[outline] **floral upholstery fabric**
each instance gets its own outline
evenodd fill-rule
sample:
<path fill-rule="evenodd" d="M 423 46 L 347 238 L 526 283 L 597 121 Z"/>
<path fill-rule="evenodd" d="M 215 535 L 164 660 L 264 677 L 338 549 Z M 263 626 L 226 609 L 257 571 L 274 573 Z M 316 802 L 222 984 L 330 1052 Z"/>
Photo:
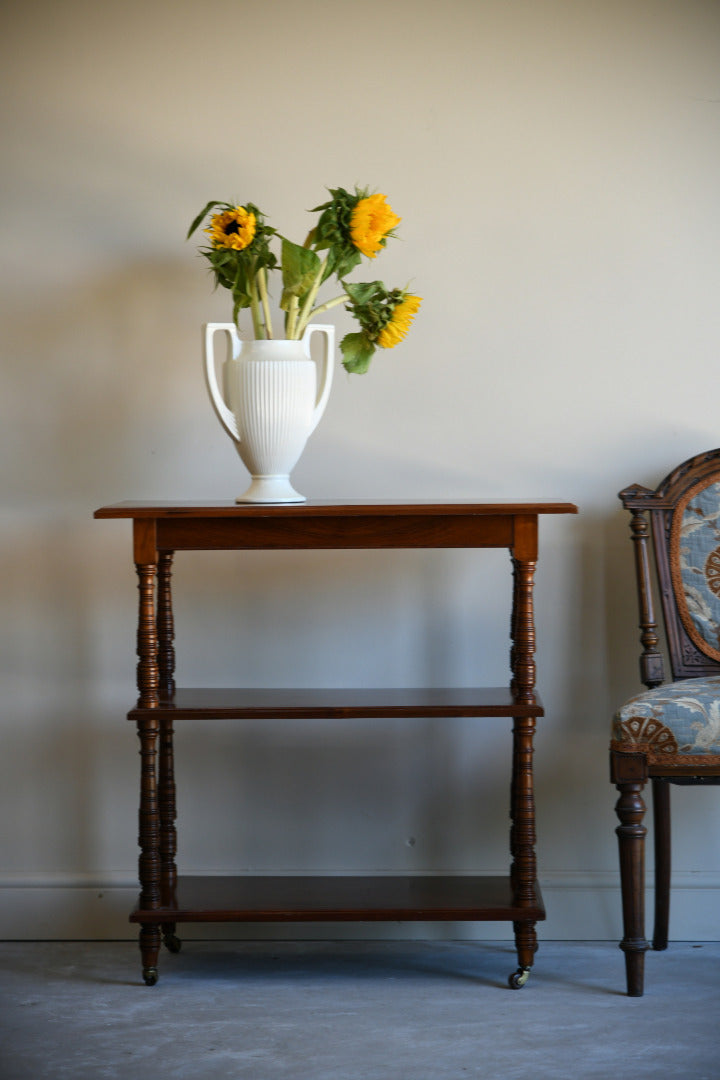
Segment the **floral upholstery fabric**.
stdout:
<path fill-rule="evenodd" d="M 684 508 L 678 508 L 679 518 L 673 525 L 673 560 L 680 577 L 678 598 L 681 617 L 690 636 L 697 646 L 716 660 L 720 660 L 720 482 L 715 482 L 691 494 Z"/>
<path fill-rule="evenodd" d="M 681 761 L 686 754 L 688 759 L 720 757 L 720 676 L 692 678 L 663 685 L 639 694 L 631 699 L 619 710 L 614 719 L 613 734 L 616 748 L 622 750 L 642 749 L 652 762 Z"/>

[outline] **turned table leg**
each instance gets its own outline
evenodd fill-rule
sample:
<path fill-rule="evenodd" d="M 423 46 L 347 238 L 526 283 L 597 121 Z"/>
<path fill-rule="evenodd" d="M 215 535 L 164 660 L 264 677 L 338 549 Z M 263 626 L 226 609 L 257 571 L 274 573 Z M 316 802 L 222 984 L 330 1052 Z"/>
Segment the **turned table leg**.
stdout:
<path fill-rule="evenodd" d="M 173 731 L 172 719 L 162 714 L 160 719 L 159 736 L 158 805 L 160 831 L 159 838 L 159 851 L 163 900 L 166 905 L 175 892 L 177 881 L 177 870 L 175 860 L 177 845 L 177 836 L 175 824 L 176 814 L 176 791 L 174 777 Z M 176 934 L 176 923 L 162 923 L 162 935 L 164 944 L 172 952 L 179 952 L 181 944 Z"/>
<path fill-rule="evenodd" d="M 537 868 L 535 852 L 536 836 L 533 773 L 533 739 L 536 719 L 531 718 L 516 718 L 513 731 L 513 796 L 511 810 L 511 854 L 512 858 L 511 877 L 515 905 L 533 907 L 537 904 L 536 891 Z M 514 923 L 515 939 L 518 957 L 519 970 L 516 975 L 525 977 L 519 985 L 527 979 L 537 948 L 537 939 L 534 921 L 521 920 Z"/>
<path fill-rule="evenodd" d="M 174 775 L 174 736 L 172 720 L 168 714 L 161 714 L 159 742 L 158 792 L 160 823 L 160 851 L 162 890 L 165 900 L 173 894 L 177 883 L 177 872 L 175 860 L 177 850 L 176 815 L 176 791 Z M 157 577 L 157 623 L 159 690 L 161 700 L 170 700 L 174 696 L 175 684 L 174 620 L 173 615 L 171 579 L 173 552 L 165 551 L 159 554 Z M 175 923 L 162 923 L 163 942 L 171 952 L 178 952 L 181 944 L 177 936 Z"/>
<path fill-rule="evenodd" d="M 159 692 L 162 699 L 171 699 L 175 691 L 175 679 L 174 622 L 172 600 L 171 577 L 173 552 L 161 552 L 158 559 L 157 578 L 157 625 Z"/>
<path fill-rule="evenodd" d="M 150 711 L 138 718 L 138 734 L 140 741 L 141 769 L 139 819 L 139 855 L 140 908 L 145 911 L 159 908 L 161 900 L 160 816 L 158 794 L 157 769 L 158 737 L 160 727 L 158 713 Z M 138 664 L 137 669 L 138 705 L 145 710 L 154 710 L 158 704 L 159 669 L 158 664 L 158 639 L 155 612 L 155 563 L 137 563 L 139 602 L 137 641 Z M 139 944 L 142 957 L 144 982 L 152 986 L 157 980 L 157 964 L 160 942 L 160 926 L 155 923 L 143 923 L 139 935 Z"/>
<path fill-rule="evenodd" d="M 517 714 L 513 728 L 513 755 L 510 817 L 511 881 L 515 905 L 533 907 L 537 904 L 536 889 L 537 870 L 535 850 L 536 838 L 533 765 L 535 717 Z M 527 523 L 526 528 L 520 530 L 513 557 L 513 599 L 511 625 L 512 647 L 511 652 L 512 690 L 518 703 L 535 704 L 535 638 L 533 592 L 537 550 L 536 526 Z M 519 967 L 509 980 L 512 988 L 521 987 L 527 981 L 537 948 L 536 922 L 529 920 L 520 920 L 513 923 Z"/>
<path fill-rule="evenodd" d="M 139 906 L 144 911 L 160 908 L 161 897 L 160 819 L 156 775 L 157 741 L 159 727 L 156 715 L 151 714 L 138 720 L 138 732 L 140 740 L 141 768 L 141 789 L 139 815 L 139 876 L 141 888 Z M 160 944 L 160 926 L 156 923 L 143 923 L 140 930 L 139 943 L 142 959 L 144 981 L 152 986 L 157 980 L 157 963 Z"/>

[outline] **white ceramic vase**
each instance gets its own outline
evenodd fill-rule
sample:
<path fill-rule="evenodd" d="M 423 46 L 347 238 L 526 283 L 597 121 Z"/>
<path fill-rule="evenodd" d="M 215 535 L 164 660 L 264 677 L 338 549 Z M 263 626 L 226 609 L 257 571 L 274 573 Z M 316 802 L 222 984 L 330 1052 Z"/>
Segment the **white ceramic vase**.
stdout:
<path fill-rule="evenodd" d="M 334 362 L 334 326 L 310 324 L 299 342 L 282 339 L 242 341 L 233 323 L 208 323 L 204 329 L 204 361 L 206 381 L 211 400 L 219 420 L 235 444 L 241 459 L 251 475 L 252 483 L 235 502 L 270 503 L 304 502 L 306 498 L 291 487 L 290 474 L 325 410 L 331 388 Z M 223 362 L 220 382 L 214 351 L 214 336 L 217 331 L 228 332 L 232 345 L 232 354 Z M 311 358 L 309 340 L 315 331 L 325 336 L 324 358 L 318 365 Z"/>

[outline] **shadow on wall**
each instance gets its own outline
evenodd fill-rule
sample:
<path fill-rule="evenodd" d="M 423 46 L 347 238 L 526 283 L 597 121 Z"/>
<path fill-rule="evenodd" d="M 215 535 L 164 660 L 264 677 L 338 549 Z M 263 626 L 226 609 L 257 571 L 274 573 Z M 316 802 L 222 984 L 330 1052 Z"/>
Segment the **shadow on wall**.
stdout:
<path fill-rule="evenodd" d="M 191 458 L 192 444 L 198 437 L 192 426 L 198 390 L 202 385 L 199 362 L 200 318 L 195 319 L 193 297 L 204 281 L 190 259 L 127 265 L 114 272 L 47 293 L 40 308 L 36 298 L 4 315 L 3 413 L 6 444 L 4 489 L 7 499 L 60 499 L 92 503 L 133 492 L 139 496 L 151 488 L 164 490 L 169 446 Z M 205 297 L 203 316 L 211 308 Z M 162 450 L 155 465 L 152 456 Z"/>
<path fill-rule="evenodd" d="M 635 644 L 636 605 L 631 550 L 624 531 L 625 524 L 620 509 L 610 508 L 607 513 L 588 513 L 577 519 L 578 526 L 573 546 L 566 554 L 572 556 L 570 600 L 555 627 L 557 653 L 553 667 L 557 683 L 542 694 L 548 708 L 537 743 L 536 770 L 539 806 L 542 810 L 543 827 L 558 843 L 570 868 L 588 869 L 588 851 L 594 852 L 593 860 L 602 861 L 599 852 L 605 849 L 609 860 L 613 855 L 612 791 L 609 786 L 608 755 L 611 715 L 629 687 L 633 689 L 637 650 Z M 542 625 L 552 605 L 549 596 L 540 596 L 539 619 Z M 562 573 L 562 562 L 555 568 Z"/>

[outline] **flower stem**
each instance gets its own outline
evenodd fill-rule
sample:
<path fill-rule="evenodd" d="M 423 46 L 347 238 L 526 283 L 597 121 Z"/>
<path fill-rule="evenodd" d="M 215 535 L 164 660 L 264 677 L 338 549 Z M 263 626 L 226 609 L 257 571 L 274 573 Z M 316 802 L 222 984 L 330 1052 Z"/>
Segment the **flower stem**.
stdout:
<path fill-rule="evenodd" d="M 349 296 L 346 294 L 342 294 L 342 295 L 325 302 L 313 309 L 308 316 L 308 321 L 313 317 L 326 311 L 339 304 L 349 300 Z"/>
<path fill-rule="evenodd" d="M 295 340 L 295 334 L 298 315 L 299 305 L 298 297 L 293 295 L 290 300 L 290 304 L 287 315 L 286 328 L 286 336 L 288 340 Z"/>
<path fill-rule="evenodd" d="M 314 302 L 324 274 L 328 260 L 327 256 L 321 264 L 312 286 L 308 293 L 300 313 L 299 319 L 296 330 L 296 338 L 299 339 L 304 331 L 311 314 Z"/>
<path fill-rule="evenodd" d="M 260 316 L 260 309 L 257 286 L 256 275 L 253 271 L 248 277 L 250 300 L 250 305 L 255 339 L 262 339 L 266 336 L 264 330 Z"/>
<path fill-rule="evenodd" d="M 267 276 L 264 266 L 257 271 L 257 277 L 264 316 L 267 338 L 273 339 L 272 319 L 267 288 Z"/>

